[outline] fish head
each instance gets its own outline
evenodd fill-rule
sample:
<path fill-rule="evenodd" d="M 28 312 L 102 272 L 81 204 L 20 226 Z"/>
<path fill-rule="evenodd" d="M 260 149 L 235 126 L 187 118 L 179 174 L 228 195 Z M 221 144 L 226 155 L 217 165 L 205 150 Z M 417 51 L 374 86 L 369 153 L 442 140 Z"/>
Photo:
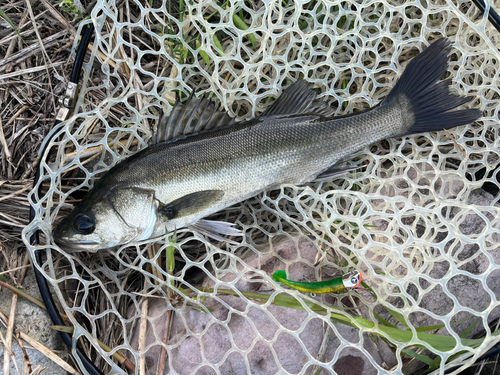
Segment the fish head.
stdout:
<path fill-rule="evenodd" d="M 146 239 L 152 235 L 156 222 L 158 204 L 154 197 L 154 192 L 137 188 L 116 188 L 103 194 L 95 194 L 91 191 L 80 204 L 65 218 L 59 223 L 53 233 L 56 244 L 65 250 L 74 251 L 85 251 L 92 252 Z"/>
<path fill-rule="evenodd" d="M 342 282 L 345 288 L 349 289 L 356 288 L 361 284 L 362 280 L 362 276 L 361 272 L 356 269 L 352 269 L 349 273 L 343 275 L 342 278 Z"/>

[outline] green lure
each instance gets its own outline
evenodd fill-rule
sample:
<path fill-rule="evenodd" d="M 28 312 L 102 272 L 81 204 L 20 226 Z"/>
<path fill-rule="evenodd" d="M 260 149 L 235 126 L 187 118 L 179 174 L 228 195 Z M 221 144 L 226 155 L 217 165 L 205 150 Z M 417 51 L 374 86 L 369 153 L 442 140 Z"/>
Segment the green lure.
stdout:
<path fill-rule="evenodd" d="M 326 281 L 309 283 L 293 281 L 287 279 L 286 271 L 280 270 L 273 274 L 273 280 L 280 282 L 292 288 L 302 292 L 313 293 L 319 294 L 324 293 L 342 292 L 346 289 L 350 289 L 358 287 L 361 283 L 362 279 L 362 273 L 355 269 L 353 269 L 349 272 L 341 277 Z"/>

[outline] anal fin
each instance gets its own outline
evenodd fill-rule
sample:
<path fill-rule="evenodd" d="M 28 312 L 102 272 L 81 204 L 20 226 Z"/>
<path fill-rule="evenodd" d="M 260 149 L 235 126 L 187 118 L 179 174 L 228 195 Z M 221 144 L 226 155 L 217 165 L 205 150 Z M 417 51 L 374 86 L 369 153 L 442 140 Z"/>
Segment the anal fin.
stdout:
<path fill-rule="evenodd" d="M 360 168 L 359 166 L 354 166 L 350 165 L 346 166 L 339 166 L 335 165 L 320 173 L 314 180 L 314 181 L 318 181 L 330 179 L 343 176 L 349 173 L 350 172 Z"/>

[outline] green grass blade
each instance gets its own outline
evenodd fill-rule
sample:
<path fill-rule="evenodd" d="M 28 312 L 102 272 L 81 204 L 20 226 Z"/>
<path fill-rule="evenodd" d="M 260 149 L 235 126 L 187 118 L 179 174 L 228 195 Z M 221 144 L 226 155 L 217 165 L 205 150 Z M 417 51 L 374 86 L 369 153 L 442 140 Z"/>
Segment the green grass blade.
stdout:
<path fill-rule="evenodd" d="M 438 330 L 445 327 L 444 323 L 443 325 L 437 325 L 429 326 L 417 327 L 414 329 L 418 332 L 424 332 Z"/>
<path fill-rule="evenodd" d="M 408 325 L 402 314 L 399 313 L 385 306 L 383 307 L 394 317 L 405 327 L 408 328 Z"/>
<path fill-rule="evenodd" d="M 234 12 L 233 17 L 233 21 L 236 27 L 242 30 L 248 30 L 249 26 L 236 14 Z M 255 36 L 251 33 L 250 33 L 245 36 L 251 41 L 253 47 L 255 47 L 257 43 L 257 40 Z"/>
<path fill-rule="evenodd" d="M 176 248 L 175 246 L 171 245 L 170 245 L 166 247 L 166 253 L 167 267 L 170 274 L 172 274 L 173 271 L 175 267 L 175 260 L 174 255 Z M 175 231 L 172 238 L 172 242 L 168 238 L 169 243 L 175 244 L 177 239 L 176 237 L 176 233 Z"/>
<path fill-rule="evenodd" d="M 356 322 L 358 326 L 363 327 L 371 331 L 370 333 L 386 337 L 397 342 L 408 342 L 413 339 L 413 332 L 409 330 L 405 330 L 376 324 L 361 317 L 351 317 Z M 454 337 L 417 332 L 418 339 L 424 342 L 433 348 L 440 351 L 450 351 L 454 349 L 456 345 L 456 341 Z M 480 345 L 483 341 L 483 339 L 462 339 L 461 341 L 464 346 L 468 346 L 474 348 Z M 415 346 L 419 347 L 421 346 L 417 345 Z"/>
<path fill-rule="evenodd" d="M 468 335 L 470 334 L 470 333 L 476 325 L 480 322 L 481 318 L 476 319 L 471 325 L 460 334 L 459 337 L 464 338 Z"/>
<path fill-rule="evenodd" d="M 412 350 L 406 349 L 402 349 L 402 353 L 410 356 L 430 366 L 428 370 L 433 370 L 439 367 L 439 365 L 441 357 L 437 356 L 439 357 L 435 358 L 440 360 L 438 361 L 434 360 L 429 357 L 425 355 L 419 354 L 415 352 Z"/>
<path fill-rule="evenodd" d="M 306 306 L 317 313 L 323 315 L 328 315 L 331 320 L 342 324 L 357 328 L 365 328 L 371 333 L 396 342 L 410 342 L 413 338 L 413 332 L 410 330 L 396 328 L 394 327 L 376 324 L 366 319 L 356 316 L 348 316 L 338 313 L 330 312 L 332 308 L 327 309 L 320 305 L 309 301 L 303 301 Z M 445 352 L 454 350 L 457 343 L 454 337 L 417 332 L 418 339 L 436 350 Z M 240 295 L 266 303 L 272 296 L 254 292 L 238 292 L 231 290 L 217 289 L 217 293 L 233 295 L 239 297 Z M 277 295 L 272 302 L 276 305 L 297 309 L 304 309 L 303 304 L 293 297 L 286 295 Z M 461 339 L 461 343 L 465 346 L 472 348 L 478 347 L 485 339 Z M 203 289 L 202 291 L 212 293 L 214 289 Z M 429 349 L 422 345 L 415 345 L 416 347 Z M 429 326 L 424 329 L 431 329 L 439 326 Z M 500 334 L 500 329 L 492 334 L 495 335 Z M 344 310 L 335 306 L 335 310 Z"/>
<path fill-rule="evenodd" d="M 199 41 L 197 39 L 196 44 L 196 48 L 199 49 L 199 52 L 198 52 L 207 65 L 208 66 L 210 66 L 210 60 L 208 55 L 205 51 L 201 50 L 201 45 Z"/>
<path fill-rule="evenodd" d="M 213 37 L 213 41 L 215 46 L 218 51 L 220 56 L 222 57 L 224 53 L 222 45 L 218 37 L 214 34 Z"/>
<path fill-rule="evenodd" d="M 19 32 L 17 28 L 5 12 L 0 8 L 0 17 L 4 19 L 14 30 L 23 41 L 25 41 L 24 40 Z"/>
<path fill-rule="evenodd" d="M 284 307 L 305 310 L 304 306 L 296 298 L 286 295 L 278 295 L 274 297 L 273 304 Z M 238 294 L 235 290 L 221 289 L 217 289 L 217 293 L 233 295 L 233 296 L 240 297 L 239 293 L 248 298 L 257 300 L 264 303 L 268 301 L 271 296 L 255 292 L 246 292 L 240 291 Z M 357 326 L 352 321 L 352 319 L 341 314 L 330 313 L 330 318 L 336 322 L 356 328 Z M 310 309 L 321 315 L 328 315 L 327 309 L 319 305 L 309 301 L 303 301 Z M 210 293 L 214 291 L 213 289 L 203 289 L 202 291 Z M 338 307 L 334 307 L 334 309 L 342 311 L 349 310 Z"/>
<path fill-rule="evenodd" d="M 373 312 L 374 316 L 384 325 L 394 328 L 398 328 L 396 326 L 390 323 L 378 314 L 375 312 Z"/>

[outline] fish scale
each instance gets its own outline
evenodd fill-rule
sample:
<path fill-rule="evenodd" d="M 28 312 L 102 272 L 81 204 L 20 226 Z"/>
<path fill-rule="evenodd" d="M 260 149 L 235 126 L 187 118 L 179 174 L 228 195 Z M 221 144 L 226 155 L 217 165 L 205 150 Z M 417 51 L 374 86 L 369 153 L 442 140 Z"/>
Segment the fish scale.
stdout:
<path fill-rule="evenodd" d="M 177 101 L 170 116 L 161 115 L 150 146 L 121 162 L 104 174 L 84 199 L 54 231 L 55 240 L 60 246 L 68 249 L 93 251 L 164 235 L 166 231 L 189 227 L 218 240 L 226 240 L 223 236 L 241 234 L 229 224 L 204 220 L 207 216 L 259 193 L 286 184 L 302 184 L 323 176 L 334 176 L 346 171 L 334 167 L 337 162 L 374 142 L 387 138 L 428 131 L 437 131 L 467 124 L 480 118 L 481 112 L 471 109 L 449 111 L 471 100 L 448 93 L 449 81 L 439 81 L 446 71 L 450 46 L 446 39 L 440 39 L 411 61 L 400 79 L 382 103 L 366 111 L 332 118 L 330 109 L 325 102 L 314 104 L 317 95 L 304 80 L 292 84 L 259 118 L 237 123 L 226 114 L 217 110 L 212 102 L 206 98 L 196 99 L 193 94 L 184 105 Z"/>

